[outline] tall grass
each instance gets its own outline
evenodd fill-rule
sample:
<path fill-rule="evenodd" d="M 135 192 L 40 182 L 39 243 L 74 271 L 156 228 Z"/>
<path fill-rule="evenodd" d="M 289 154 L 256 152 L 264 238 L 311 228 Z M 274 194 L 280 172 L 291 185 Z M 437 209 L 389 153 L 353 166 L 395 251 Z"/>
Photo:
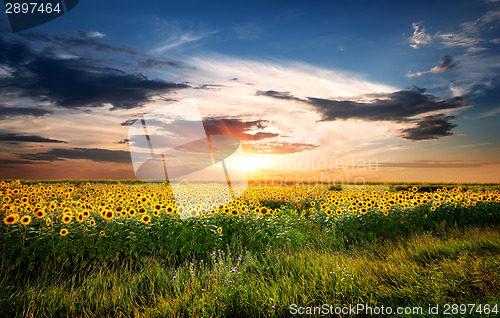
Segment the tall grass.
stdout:
<path fill-rule="evenodd" d="M 205 259 L 193 259 L 180 264 L 152 257 L 135 264 L 126 263 L 114 264 L 104 262 L 85 269 L 79 268 L 65 269 L 59 265 L 45 264 L 32 274 L 19 273 L 2 263 L 0 267 L 0 316 L 5 317 L 275 317 L 290 316 L 290 305 L 307 306 L 320 306 L 324 304 L 343 306 L 361 303 L 372 306 L 421 306 L 426 310 L 429 304 L 462 303 L 498 304 L 500 300 L 500 228 L 484 230 L 473 228 L 466 230 L 450 230 L 438 237 L 430 234 L 419 234 L 408 238 L 335 249 L 314 246 L 276 249 L 271 246 L 261 253 L 245 251 L 241 244 L 234 244 L 231 250 L 217 250 Z"/>

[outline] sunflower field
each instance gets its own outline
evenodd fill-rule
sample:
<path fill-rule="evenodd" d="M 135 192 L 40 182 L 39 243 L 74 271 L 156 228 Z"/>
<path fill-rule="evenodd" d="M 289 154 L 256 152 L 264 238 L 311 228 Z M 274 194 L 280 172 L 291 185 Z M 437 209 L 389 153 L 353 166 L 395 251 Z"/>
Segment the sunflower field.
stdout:
<path fill-rule="evenodd" d="M 319 239 L 332 248 L 401 238 L 424 232 L 439 234 L 450 228 L 495 227 L 500 224 L 500 190 L 471 191 L 460 188 L 439 188 L 434 191 L 421 191 L 416 187 L 395 191 L 381 191 L 368 187 L 360 189 L 339 191 L 322 187 L 270 187 L 255 186 L 248 189 L 237 199 L 219 207 L 215 202 L 209 211 L 187 201 L 175 202 L 169 184 L 133 184 L 84 182 L 25 183 L 18 181 L 2 181 L 0 185 L 1 218 L 0 243 L 4 264 L 32 271 L 47 262 L 69 267 L 77 265 L 83 267 L 102 261 L 119 263 L 124 260 L 134 261 L 152 256 L 177 261 L 206 258 L 213 250 L 230 248 L 237 244 L 247 251 L 261 253 L 270 247 L 291 247 L 312 244 Z M 194 196 L 206 196 L 210 201 L 211 185 L 206 185 L 197 189 L 185 187 Z M 191 217 L 183 219 L 179 216 L 186 213 Z"/>

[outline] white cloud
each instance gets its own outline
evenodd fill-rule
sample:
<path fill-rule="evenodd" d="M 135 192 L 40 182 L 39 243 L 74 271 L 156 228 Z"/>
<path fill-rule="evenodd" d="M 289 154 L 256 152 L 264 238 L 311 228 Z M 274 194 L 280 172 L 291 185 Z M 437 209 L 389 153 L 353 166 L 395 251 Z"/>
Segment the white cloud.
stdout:
<path fill-rule="evenodd" d="M 187 33 L 174 35 L 164 42 L 158 47 L 150 52 L 156 54 L 160 54 L 166 51 L 183 46 L 186 44 L 198 41 L 218 32 L 216 31 L 209 31 L 211 32 L 199 33 L 195 33 L 189 32 Z"/>
<path fill-rule="evenodd" d="M 96 31 L 92 32 L 87 33 L 87 34 L 89 37 L 102 38 L 106 36 L 106 35 L 100 32 Z"/>
<path fill-rule="evenodd" d="M 416 49 L 421 45 L 426 45 L 430 43 L 432 39 L 431 35 L 425 32 L 425 28 L 421 27 L 419 23 L 413 23 L 412 25 L 413 31 L 414 29 L 413 34 L 410 38 L 411 43 L 410 46 Z"/>
<path fill-rule="evenodd" d="M 151 50 L 151 53 L 156 54 L 160 54 L 170 50 L 183 48 L 189 44 L 191 45 L 219 32 L 218 30 L 210 29 L 204 26 L 194 25 L 190 22 L 185 21 L 167 20 L 157 18 L 151 21 L 152 27 L 156 36 L 160 38 L 156 47 Z"/>

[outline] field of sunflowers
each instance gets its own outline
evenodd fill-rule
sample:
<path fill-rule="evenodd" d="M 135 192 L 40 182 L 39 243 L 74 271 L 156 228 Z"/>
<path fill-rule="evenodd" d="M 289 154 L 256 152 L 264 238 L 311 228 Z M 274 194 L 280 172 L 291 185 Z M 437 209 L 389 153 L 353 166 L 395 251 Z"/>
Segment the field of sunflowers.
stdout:
<path fill-rule="evenodd" d="M 170 184 L 104 180 L 30 181 L 0 180 L 1 223 L 0 228 L 0 317 L 289 317 L 294 304 L 309 306 L 324 304 L 339 306 L 361 304 L 399 308 L 427 308 L 429 304 L 460 304 L 474 304 L 475 314 L 494 317 L 500 306 L 500 192 L 497 185 L 438 185 L 382 184 L 343 189 L 332 186 L 251 186 L 236 200 L 219 206 L 218 199 L 221 189 L 212 184 L 177 188 L 183 198 L 176 201 Z"/>
<path fill-rule="evenodd" d="M 21 266 L 31 272 L 43 263 L 52 262 L 69 266 L 75 265 L 86 266 L 96 261 L 119 262 L 123 260 L 134 260 L 151 256 L 181 261 L 187 258 L 204 258 L 215 250 L 230 248 L 236 242 L 246 250 L 259 253 L 269 247 L 302 246 L 320 239 L 333 248 L 410 236 L 422 232 L 440 233 L 449 228 L 463 228 L 475 226 L 495 227 L 500 224 L 500 190 L 471 191 L 456 187 L 422 191 L 415 187 L 397 191 L 384 191 L 368 186 L 359 189 L 339 191 L 335 188 L 294 186 L 290 187 L 253 186 L 248 189 L 236 200 L 219 206 L 214 202 L 210 209 L 204 209 L 189 201 L 175 202 L 169 184 L 132 184 L 88 182 L 24 183 L 20 181 L 1 181 L 0 186 L 1 215 L 0 246 L 5 264 L 8 259 L 13 267 Z M 195 197 L 205 196 L 208 201 L 212 199 L 209 194 L 218 192 L 210 184 L 196 189 L 185 187 Z M 188 218 L 180 218 L 181 214 L 192 216 Z"/>

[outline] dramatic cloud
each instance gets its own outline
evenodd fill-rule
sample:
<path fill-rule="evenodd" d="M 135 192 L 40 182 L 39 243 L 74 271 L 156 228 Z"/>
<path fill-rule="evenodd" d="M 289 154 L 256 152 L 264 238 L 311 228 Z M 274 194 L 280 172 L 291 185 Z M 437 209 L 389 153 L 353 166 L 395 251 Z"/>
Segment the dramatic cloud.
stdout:
<path fill-rule="evenodd" d="M 66 159 L 84 159 L 99 162 L 128 163 L 132 161 L 128 151 L 93 148 L 72 148 L 70 149 L 54 149 L 44 152 L 33 154 L 24 154 L 20 155 L 21 159 L 39 161 L 56 161 Z"/>
<path fill-rule="evenodd" d="M 33 135 L 21 135 L 13 133 L 1 133 L 0 131 L 0 141 L 16 142 L 26 142 L 47 143 L 67 143 L 67 141 L 60 140 L 47 138 L 39 136 Z"/>
<path fill-rule="evenodd" d="M 40 117 L 51 113 L 53 112 L 43 109 L 39 108 L 25 107 L 5 107 L 1 105 L 0 106 L 0 120 L 8 118 L 14 116 L 25 116 Z"/>
<path fill-rule="evenodd" d="M 152 96 L 164 94 L 174 89 L 188 88 L 187 84 L 180 84 L 154 79 L 150 79 L 141 74 L 131 74 L 111 67 L 101 66 L 99 61 L 89 58 L 76 57 L 66 58 L 56 54 L 49 49 L 36 51 L 23 41 L 6 41 L 0 34 L 0 66 L 4 70 L 0 76 L 0 95 L 7 96 L 27 97 L 37 101 L 49 101 L 66 108 L 85 107 L 98 107 L 109 103 L 115 108 L 129 109 L 142 106 L 145 102 L 150 101 Z M 96 39 L 88 37 L 73 39 L 74 45 L 85 46 L 85 45 L 96 46 Z M 47 41 L 53 40 L 58 45 L 69 38 L 56 36 L 37 35 Z M 101 50 L 112 50 L 113 48 L 103 44 Z"/>
<path fill-rule="evenodd" d="M 426 33 L 424 28 L 419 25 L 421 24 L 417 23 L 413 23 L 412 26 L 413 30 L 413 34 L 410 38 L 410 42 L 411 42 L 410 46 L 416 49 L 421 45 L 425 45 L 430 43 L 432 39 L 431 35 Z"/>
<path fill-rule="evenodd" d="M 430 115 L 423 118 L 417 118 L 423 115 L 438 111 L 460 109 L 470 106 L 463 97 L 456 97 L 439 101 L 434 95 L 426 94 L 423 88 L 414 87 L 409 89 L 386 94 L 371 94 L 362 97 L 363 102 L 352 100 L 335 100 L 309 97 L 305 99 L 300 99 L 287 92 L 265 91 L 257 91 L 256 95 L 288 100 L 294 100 L 312 105 L 322 116 L 322 121 L 330 121 L 356 119 L 371 121 L 387 121 L 399 123 L 415 122 L 417 126 L 402 130 L 401 138 L 412 140 L 424 140 L 453 135 L 451 131 L 456 125 L 449 122 L 452 116 L 438 115 Z"/>
<path fill-rule="evenodd" d="M 231 135 L 236 137 L 242 141 L 252 141 L 279 136 L 280 134 L 263 132 L 257 132 L 253 134 L 249 134 L 247 131 L 261 129 L 265 128 L 269 123 L 265 120 L 260 120 L 246 121 L 236 118 L 217 118 L 211 117 L 203 119 L 203 124 L 208 135 Z"/>
<path fill-rule="evenodd" d="M 445 55 L 441 57 L 439 64 L 435 66 L 428 71 L 415 73 L 415 74 L 410 73 L 406 76 L 408 77 L 419 76 L 430 74 L 446 72 L 451 70 L 455 68 L 456 67 L 456 63 L 452 63 L 452 60 L 453 61 L 451 57 L 447 55 Z"/>
<path fill-rule="evenodd" d="M 469 106 L 463 97 L 456 97 L 444 100 L 438 100 L 435 96 L 425 93 L 426 89 L 415 87 L 414 88 L 395 92 L 387 94 L 371 94 L 362 97 L 370 100 L 365 102 L 350 100 L 337 100 L 309 97 L 305 99 L 300 99 L 293 96 L 286 92 L 282 93 L 271 91 L 264 92 L 260 91 L 256 94 L 281 99 L 291 99 L 307 103 L 313 106 L 322 116 L 322 121 L 328 121 L 352 119 L 359 119 L 373 121 L 388 121 L 403 122 L 410 121 L 412 117 L 439 110 L 446 110 L 463 108 Z"/>
<path fill-rule="evenodd" d="M 401 137 L 405 139 L 416 141 L 422 140 L 437 139 L 442 137 L 454 135 L 455 133 L 450 131 L 457 126 L 449 121 L 454 118 L 453 116 L 435 115 L 433 116 L 425 116 L 422 120 L 418 121 L 415 127 L 404 129 L 402 131 Z"/>

